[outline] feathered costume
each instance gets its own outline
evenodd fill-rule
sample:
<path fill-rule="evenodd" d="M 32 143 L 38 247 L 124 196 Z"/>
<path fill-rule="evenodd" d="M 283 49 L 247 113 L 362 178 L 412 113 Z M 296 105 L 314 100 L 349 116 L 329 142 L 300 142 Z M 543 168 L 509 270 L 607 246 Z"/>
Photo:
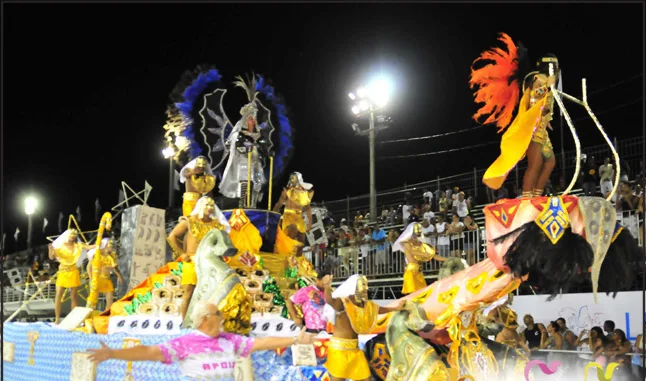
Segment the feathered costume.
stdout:
<path fill-rule="evenodd" d="M 178 146 L 175 138 L 176 151 L 182 152 L 187 148 L 190 158 L 196 158 L 206 148 L 205 154 L 212 165 L 212 171 L 219 180 L 219 191 L 228 198 L 240 198 L 245 201 L 247 170 L 247 149 L 252 150 L 252 204 L 260 200 L 262 187 L 267 181 L 269 167 L 267 157 L 275 154 L 273 173 L 274 179 L 282 174 L 292 154 L 292 131 L 287 109 L 281 96 L 275 93 L 274 89 L 261 75 L 253 75 L 245 81 L 239 76 L 234 85 L 245 90 L 249 103 L 240 109 L 241 119 L 233 126 L 224 109 L 223 100 L 227 91 L 220 82 L 221 76 L 217 69 L 210 65 L 200 65 L 195 70 L 185 72 L 170 95 L 173 104 L 168 113 L 169 121 L 165 127 L 168 143 L 173 144 L 172 135 L 184 137 L 189 143 L 183 148 Z M 254 132 L 248 131 L 248 121 L 251 116 L 254 122 Z M 272 111 L 277 122 L 277 130 L 272 121 Z M 259 94 L 263 96 L 267 107 L 258 98 Z M 201 120 L 201 125 L 194 126 L 194 121 Z"/>
<path fill-rule="evenodd" d="M 507 34 L 501 33 L 499 40 L 505 44 L 506 50 L 497 47 L 484 52 L 473 62 L 488 61 L 493 62 L 477 69 L 472 68 L 470 83 L 471 88 L 479 87 L 475 94 L 475 103 L 485 103 L 473 117 L 478 122 L 483 116 L 488 115 L 483 124 L 494 124 L 499 128 L 499 132 L 506 130 L 501 139 L 501 154 L 485 173 L 483 183 L 493 189 L 499 189 L 503 184 L 508 174 L 523 157 L 532 141 L 542 144 L 544 157 L 551 155 L 551 145 L 546 129 L 551 117 L 553 99 L 546 85 L 535 88 L 533 83 L 540 74 L 536 71 L 526 75 L 527 59 L 526 49 L 520 43 L 518 47 Z M 526 79 L 532 74 L 536 74 L 528 84 Z M 518 112 L 513 119 L 514 110 L 518 104 Z"/>

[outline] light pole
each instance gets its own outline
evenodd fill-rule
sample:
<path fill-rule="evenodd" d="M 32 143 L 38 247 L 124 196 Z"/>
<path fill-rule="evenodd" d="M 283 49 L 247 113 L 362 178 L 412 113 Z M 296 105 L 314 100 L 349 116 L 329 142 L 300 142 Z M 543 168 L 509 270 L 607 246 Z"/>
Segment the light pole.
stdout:
<path fill-rule="evenodd" d="M 25 199 L 25 212 L 28 217 L 28 221 L 27 244 L 27 248 L 30 250 L 32 247 L 32 216 L 34 213 L 37 205 L 37 201 L 34 197 L 30 196 Z"/>
<path fill-rule="evenodd" d="M 357 125 L 353 124 L 353 128 L 358 135 L 364 135 L 368 132 L 369 142 L 369 160 L 370 182 L 370 198 L 369 202 L 370 208 L 370 222 L 375 223 L 377 219 L 376 175 L 375 168 L 375 139 L 377 131 L 389 127 L 385 126 L 375 127 L 375 112 L 379 110 L 385 106 L 389 100 L 391 88 L 389 81 L 382 79 L 377 79 L 367 88 L 361 87 L 356 91 L 357 95 L 350 93 L 348 95 L 350 99 L 357 102 L 351 109 L 355 116 L 360 117 L 368 110 L 369 122 L 369 129 L 364 131 L 360 131 Z"/>
<path fill-rule="evenodd" d="M 168 206 L 169 210 L 174 207 L 174 199 L 173 195 L 174 189 L 174 166 L 173 164 L 175 152 L 174 146 L 170 145 L 162 150 L 163 157 L 169 160 L 169 173 Z"/>

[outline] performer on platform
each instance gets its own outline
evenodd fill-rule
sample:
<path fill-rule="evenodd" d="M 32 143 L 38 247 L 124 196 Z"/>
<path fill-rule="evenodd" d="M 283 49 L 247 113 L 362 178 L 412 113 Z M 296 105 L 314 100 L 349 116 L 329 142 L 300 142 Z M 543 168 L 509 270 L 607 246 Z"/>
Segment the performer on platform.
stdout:
<path fill-rule="evenodd" d="M 56 285 L 55 308 L 55 324 L 59 324 L 62 301 L 62 296 L 66 289 L 70 289 L 71 305 L 72 311 L 77 305 L 77 287 L 81 286 L 80 274 L 77 265 L 83 250 L 89 250 L 95 247 L 95 245 L 87 245 L 78 241 L 79 232 L 75 229 L 68 229 L 52 243 L 48 245 L 50 260 L 56 260 L 60 263 L 57 275 Z"/>
<path fill-rule="evenodd" d="M 181 285 L 184 291 L 184 297 L 180 311 L 183 319 L 185 315 L 197 281 L 195 269 L 192 259 L 202 238 L 212 229 L 224 230 L 229 233 L 231 228 L 226 218 L 219 209 L 212 198 L 204 195 L 198 202 L 191 214 L 187 217 L 180 217 L 179 222 L 168 236 L 167 240 L 174 252 L 176 260 L 183 262 Z M 180 242 L 180 237 L 184 237 L 184 243 Z"/>
<path fill-rule="evenodd" d="M 425 287 L 426 283 L 420 267 L 420 263 L 427 262 L 433 259 L 442 262 L 447 258 L 437 255 L 434 248 L 423 242 L 422 225 L 416 222 L 410 224 L 397 240 L 393 246 L 393 251 L 403 251 L 405 255 L 406 265 L 403 281 L 402 294 L 409 294 Z"/>
<path fill-rule="evenodd" d="M 325 365 L 333 381 L 340 381 L 348 379 L 355 380 L 368 381 L 372 378 L 365 353 L 358 348 L 358 335 L 369 334 L 376 324 L 378 315 L 401 310 L 404 304 L 404 300 L 399 300 L 397 305 L 391 308 L 381 307 L 368 299 L 368 282 L 366 277 L 354 274 L 350 277 L 333 292 L 331 288 L 332 275 L 323 276 L 323 283 L 325 291 L 326 309 L 328 320 L 334 324 L 334 331 L 333 336 L 328 343 L 328 356 Z"/>
<path fill-rule="evenodd" d="M 268 154 L 269 143 L 258 130 L 257 121 L 258 107 L 256 103 L 256 95 L 254 83 L 248 84 L 240 79 L 235 82 L 236 86 L 241 87 L 246 91 L 249 103 L 240 109 L 241 118 L 236 124 L 225 143 L 229 148 L 229 157 L 219 187 L 220 193 L 229 198 L 239 198 L 239 208 L 256 208 L 256 203 L 262 199 L 262 189 L 267 181 L 264 174 L 264 159 Z M 247 198 L 248 180 L 251 181 L 251 191 L 250 204 L 247 206 Z M 251 169 L 249 172 L 249 154 L 251 152 Z M 247 179 L 250 171 L 251 178 Z"/>
<path fill-rule="evenodd" d="M 141 345 L 125 349 L 112 349 L 102 342 L 100 349 L 88 349 L 92 354 L 89 359 L 97 364 L 112 359 L 127 361 L 156 361 L 168 364 L 178 361 L 182 376 L 193 380 L 203 379 L 224 380 L 233 380 L 237 356 L 248 358 L 251 353 L 256 351 L 269 350 L 288 347 L 295 344 L 313 344 L 315 335 L 306 333 L 304 329 L 295 337 L 279 338 L 280 337 L 252 338 L 235 334 L 221 332 L 223 317 L 217 306 L 206 301 L 200 301 L 193 310 L 192 317 L 198 329 L 163 344 L 155 346 L 147 346 Z"/>
<path fill-rule="evenodd" d="M 527 156 L 528 166 L 523 178 L 522 197 L 540 197 L 555 165 L 554 153 L 547 129 L 552 129 L 553 95 L 549 86 L 560 84 L 560 72 L 557 58 L 552 54 L 541 57 L 537 62 L 535 70 L 526 74 L 526 51 L 520 42 L 517 47 L 510 37 L 503 33 L 499 39 L 505 43 L 507 52 L 497 48 L 482 53 L 473 63 L 483 60 L 494 62 L 478 69 L 472 69 L 470 87 L 479 87 L 475 94 L 475 102 L 484 104 L 474 116 L 475 121 L 484 115 L 489 115 L 483 124 L 495 123 L 501 132 L 506 129 L 501 142 L 501 153 L 497 160 L 489 167 L 483 178 L 483 182 L 492 189 L 499 189 L 503 184 L 507 175 L 519 161 Z M 512 116 L 517 104 L 519 109 L 512 122 Z M 554 74 L 550 76 L 550 64 Z"/>
<path fill-rule="evenodd" d="M 273 212 L 279 212 L 284 205 L 285 207 L 282 217 L 281 229 L 290 235 L 290 238 L 305 242 L 305 233 L 312 229 L 312 216 L 311 203 L 313 196 L 312 184 L 304 182 L 301 172 L 293 172 L 290 176 L 290 178 L 286 188 L 284 188 L 278 201 L 273 208 Z M 308 223 L 306 224 L 303 217 L 303 211 L 307 214 Z"/>
<path fill-rule="evenodd" d="M 115 261 L 115 257 L 113 256 L 115 243 L 114 239 L 103 238 L 101 242 L 100 251 L 100 266 L 97 290 L 98 293 L 105 293 L 106 301 L 106 305 L 105 309 L 107 310 L 112 306 L 114 295 L 114 286 L 110 276 L 113 270 L 117 276 L 119 284 L 124 282 L 123 278 Z M 87 272 L 91 283 L 92 271 L 92 260 L 96 252 L 96 248 L 87 252 L 88 259 Z"/>
<path fill-rule="evenodd" d="M 203 196 L 211 192 L 215 186 L 215 177 L 205 156 L 198 156 L 182 168 L 180 172 L 180 182 L 185 184 L 185 192 L 183 196 L 183 203 L 182 208 L 183 212 L 183 216 L 188 216 L 193 211 L 198 200 Z"/>

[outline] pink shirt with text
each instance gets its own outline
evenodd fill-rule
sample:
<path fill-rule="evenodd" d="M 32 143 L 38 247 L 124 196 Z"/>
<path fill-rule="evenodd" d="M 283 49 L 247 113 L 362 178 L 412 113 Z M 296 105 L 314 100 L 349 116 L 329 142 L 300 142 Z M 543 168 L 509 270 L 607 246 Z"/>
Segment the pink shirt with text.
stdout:
<path fill-rule="evenodd" d="M 222 333 L 215 338 L 196 330 L 158 346 L 161 350 L 164 357 L 164 363 L 169 364 L 175 362 L 180 362 L 179 366 L 184 376 L 197 379 L 220 380 L 233 380 L 237 357 L 248 357 L 252 351 L 254 340 L 248 337 L 229 333 Z"/>

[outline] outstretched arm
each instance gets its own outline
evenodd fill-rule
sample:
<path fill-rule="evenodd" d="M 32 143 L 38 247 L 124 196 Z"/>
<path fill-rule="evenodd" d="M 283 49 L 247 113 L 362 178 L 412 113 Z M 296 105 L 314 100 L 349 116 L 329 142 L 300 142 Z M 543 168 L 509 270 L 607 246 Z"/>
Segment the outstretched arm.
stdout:
<path fill-rule="evenodd" d="M 395 306 L 391 307 L 384 307 L 380 306 L 379 309 L 378 313 L 381 314 L 385 314 L 390 312 L 399 311 L 403 309 L 405 304 L 405 300 L 401 299 L 400 299 Z"/>
<path fill-rule="evenodd" d="M 314 341 L 314 334 L 306 333 L 304 326 L 297 337 L 291 338 L 270 337 L 264 338 L 255 339 L 253 345 L 252 352 L 264 350 L 269 350 L 288 347 L 292 345 L 299 344 L 312 344 Z"/>
<path fill-rule="evenodd" d="M 160 348 L 156 346 L 137 346 L 125 349 L 110 349 L 105 343 L 100 342 L 102 348 L 96 349 L 89 349 L 87 350 L 93 354 L 88 358 L 92 361 L 98 364 L 106 360 L 113 359 L 128 361 L 164 361 L 165 359 Z"/>

